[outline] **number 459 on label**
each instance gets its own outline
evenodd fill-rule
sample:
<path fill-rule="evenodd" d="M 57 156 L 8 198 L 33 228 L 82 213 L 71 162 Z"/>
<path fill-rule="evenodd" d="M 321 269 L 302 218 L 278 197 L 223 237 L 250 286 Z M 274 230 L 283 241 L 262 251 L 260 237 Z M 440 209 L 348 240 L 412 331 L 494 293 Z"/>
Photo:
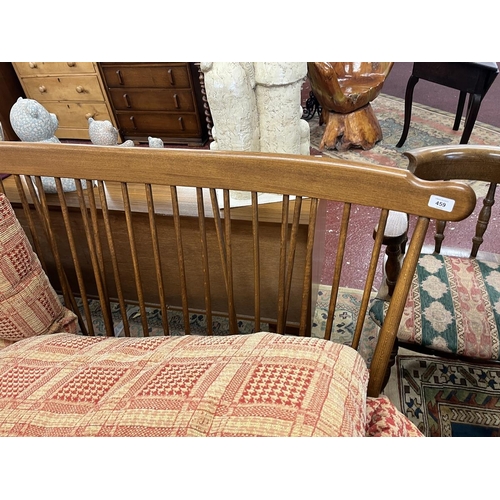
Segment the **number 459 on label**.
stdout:
<path fill-rule="evenodd" d="M 434 195 L 431 195 L 428 204 L 428 206 L 436 209 L 448 212 L 452 212 L 455 202 L 455 200 L 442 197 Z"/>

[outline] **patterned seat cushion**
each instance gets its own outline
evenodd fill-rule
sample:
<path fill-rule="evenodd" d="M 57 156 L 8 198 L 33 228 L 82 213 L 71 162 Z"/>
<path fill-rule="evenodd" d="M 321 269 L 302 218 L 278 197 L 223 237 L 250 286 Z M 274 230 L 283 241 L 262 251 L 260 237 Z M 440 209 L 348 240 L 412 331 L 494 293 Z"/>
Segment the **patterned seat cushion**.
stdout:
<path fill-rule="evenodd" d="M 438 351 L 453 353 L 468 357 L 492 360 L 499 360 L 500 289 L 500 264 L 474 259 L 445 256 L 436 254 L 421 254 L 409 294 L 398 333 L 398 337 L 402 342 L 418 344 Z M 389 303 L 377 298 L 371 305 L 370 315 L 380 326 Z"/>
<path fill-rule="evenodd" d="M 186 436 L 354 436 L 363 437 L 367 431 L 366 396 L 369 373 L 363 358 L 352 348 L 321 339 L 290 336 L 262 332 L 248 335 L 156 337 L 138 338 L 91 337 L 63 333 L 26 339 L 0 350 L 0 436 L 135 436 L 139 437 Z M 384 416 L 378 411 L 371 414 L 370 428 Z"/>
<path fill-rule="evenodd" d="M 63 331 L 76 332 L 76 315 L 62 305 L 42 268 L 39 259 L 33 251 L 28 239 L 18 220 L 12 207 L 4 194 L 0 193 L 0 339 L 7 341 L 17 341 L 24 338 Z"/>

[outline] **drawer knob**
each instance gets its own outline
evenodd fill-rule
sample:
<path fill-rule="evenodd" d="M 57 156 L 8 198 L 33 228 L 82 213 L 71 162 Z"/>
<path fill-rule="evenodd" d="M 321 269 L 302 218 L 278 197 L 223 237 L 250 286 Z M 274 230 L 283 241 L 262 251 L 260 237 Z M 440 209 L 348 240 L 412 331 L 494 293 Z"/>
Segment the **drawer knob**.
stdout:
<path fill-rule="evenodd" d="M 138 129 L 137 128 L 135 121 L 134 116 L 131 116 L 130 119 L 131 124 L 134 129 Z"/>
<path fill-rule="evenodd" d="M 33 69 L 37 68 L 37 63 L 35 62 L 29 62 L 28 64 L 31 69 Z"/>
<path fill-rule="evenodd" d="M 82 93 L 84 92 L 84 88 L 81 86 L 77 86 L 76 88 L 76 92 L 78 93 Z"/>
<path fill-rule="evenodd" d="M 67 62 L 67 65 L 70 67 L 75 67 L 76 65 L 76 63 L 74 62 Z"/>
<path fill-rule="evenodd" d="M 181 130 L 184 131 L 185 129 L 184 122 L 182 117 L 179 117 L 178 119 L 179 125 Z"/>
<path fill-rule="evenodd" d="M 175 107 L 178 109 L 180 108 L 178 97 L 178 95 L 176 94 L 174 94 L 173 97 Z"/>
<path fill-rule="evenodd" d="M 124 83 L 121 72 L 119 71 L 121 70 L 117 70 L 116 73 L 118 80 L 119 84 L 121 85 L 125 84 Z"/>
<path fill-rule="evenodd" d="M 42 86 L 39 87 L 40 94 L 41 93 L 45 93 L 47 91 L 46 87 L 42 85 Z"/>
<path fill-rule="evenodd" d="M 85 118 L 86 116 L 87 121 L 90 118 L 94 118 L 95 114 L 96 113 L 86 113 Z"/>

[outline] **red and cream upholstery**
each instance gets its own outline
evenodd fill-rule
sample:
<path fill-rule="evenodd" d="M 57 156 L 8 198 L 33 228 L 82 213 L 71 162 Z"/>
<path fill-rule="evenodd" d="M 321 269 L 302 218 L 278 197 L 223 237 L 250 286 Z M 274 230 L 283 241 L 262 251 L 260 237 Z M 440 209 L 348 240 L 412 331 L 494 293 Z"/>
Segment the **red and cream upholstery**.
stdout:
<path fill-rule="evenodd" d="M 86 337 L 63 333 L 26 339 L 0 350 L 0 436 L 362 436 L 373 431 L 373 435 L 422 435 L 388 400 L 378 404 L 376 397 L 367 408 L 368 369 L 360 355 L 349 347 L 320 339 L 286 336 L 270 333 L 213 337 L 198 336 L 130 338 Z"/>
<path fill-rule="evenodd" d="M 13 209 L 4 194 L 0 193 L 0 338 L 2 342 L 0 346 L 28 337 L 63 331 L 76 332 L 76 316 L 62 305 L 41 266 L 39 259 L 33 251 L 28 239 L 16 217 Z"/>

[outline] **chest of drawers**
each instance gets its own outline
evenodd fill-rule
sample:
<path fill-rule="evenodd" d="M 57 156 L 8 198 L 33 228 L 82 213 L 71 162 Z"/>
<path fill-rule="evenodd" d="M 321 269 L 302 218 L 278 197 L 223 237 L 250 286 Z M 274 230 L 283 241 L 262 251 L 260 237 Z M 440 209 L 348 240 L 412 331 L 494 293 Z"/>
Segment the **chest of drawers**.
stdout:
<path fill-rule="evenodd" d="M 147 142 L 149 136 L 161 138 L 166 144 L 182 144 L 192 146 L 202 146 L 208 139 L 208 131 L 202 99 L 202 87 L 200 83 L 198 67 L 193 63 L 182 62 L 174 63 L 139 63 L 108 62 L 99 63 L 102 75 L 109 95 L 120 132 L 124 140 L 129 139 L 140 142 Z"/>
<path fill-rule="evenodd" d="M 88 118 L 92 117 L 96 120 L 109 120 L 116 127 L 116 123 L 97 64 L 93 62 L 14 62 L 12 63 L 27 98 L 35 99 L 39 102 L 50 112 L 56 115 L 59 123 L 59 127 L 56 133 L 57 137 L 67 139 L 84 139 L 89 140 L 88 127 Z"/>

